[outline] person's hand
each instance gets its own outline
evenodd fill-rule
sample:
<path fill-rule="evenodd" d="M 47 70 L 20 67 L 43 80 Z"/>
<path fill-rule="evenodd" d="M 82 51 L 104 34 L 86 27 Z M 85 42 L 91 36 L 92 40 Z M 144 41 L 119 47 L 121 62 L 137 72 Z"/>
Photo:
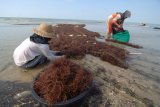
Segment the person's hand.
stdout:
<path fill-rule="evenodd" d="M 120 25 L 116 26 L 120 29 L 121 29 L 121 26 Z"/>
<path fill-rule="evenodd" d="M 67 56 L 65 55 L 60 56 L 63 58 L 67 58 Z"/>

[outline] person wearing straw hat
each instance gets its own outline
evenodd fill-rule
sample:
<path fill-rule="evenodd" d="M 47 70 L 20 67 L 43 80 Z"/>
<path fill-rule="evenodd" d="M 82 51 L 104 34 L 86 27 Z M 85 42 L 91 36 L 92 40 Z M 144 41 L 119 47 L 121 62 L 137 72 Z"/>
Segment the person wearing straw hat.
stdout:
<path fill-rule="evenodd" d="M 50 50 L 49 47 L 48 43 L 50 39 L 54 36 L 54 32 L 53 31 L 52 26 L 44 23 L 41 23 L 37 28 L 33 29 L 33 35 L 32 35 L 21 43 L 14 51 L 13 56 L 14 61 L 17 66 L 20 66 L 26 68 L 31 68 L 36 66 L 37 65 L 46 63 L 48 60 L 52 61 L 58 58 L 65 57 L 64 55 L 60 56 L 56 56 L 57 52 Z"/>
<path fill-rule="evenodd" d="M 107 22 L 107 26 L 108 30 L 107 31 L 108 39 L 110 39 L 113 33 L 114 35 L 115 33 L 124 31 L 123 28 L 123 23 L 125 19 L 130 17 L 131 16 L 131 12 L 127 10 L 123 13 L 118 12 L 113 14 L 108 17 Z"/>

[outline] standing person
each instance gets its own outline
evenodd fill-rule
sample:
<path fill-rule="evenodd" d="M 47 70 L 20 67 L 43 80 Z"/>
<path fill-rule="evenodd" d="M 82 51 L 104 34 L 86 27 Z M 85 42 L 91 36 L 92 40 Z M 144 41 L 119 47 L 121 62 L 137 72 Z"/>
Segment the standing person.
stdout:
<path fill-rule="evenodd" d="M 49 60 L 51 61 L 56 59 L 58 58 L 65 57 L 63 56 L 55 56 L 56 52 L 53 51 L 49 49 L 49 47 L 48 43 L 50 39 L 54 36 L 54 32 L 53 31 L 52 26 L 44 23 L 41 23 L 37 28 L 33 29 L 33 35 L 23 41 L 14 51 L 13 55 L 14 61 L 17 66 L 20 66 L 26 68 L 32 68 L 39 64 L 43 64 L 47 62 Z"/>
<path fill-rule="evenodd" d="M 123 13 L 118 12 L 113 14 L 109 16 L 107 22 L 107 26 L 108 30 L 107 31 L 108 39 L 110 39 L 113 33 L 114 35 L 116 32 L 120 32 L 124 31 L 123 28 L 123 23 L 125 19 L 130 17 L 131 16 L 131 12 L 127 10 Z"/>

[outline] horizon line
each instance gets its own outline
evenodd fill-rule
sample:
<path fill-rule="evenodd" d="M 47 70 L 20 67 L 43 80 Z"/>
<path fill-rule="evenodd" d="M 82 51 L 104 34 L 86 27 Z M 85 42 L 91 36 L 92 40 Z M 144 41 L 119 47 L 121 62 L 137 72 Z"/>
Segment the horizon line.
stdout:
<path fill-rule="evenodd" d="M 69 19 L 65 18 L 67 19 L 61 18 L 47 18 L 43 17 L 45 18 L 39 17 L 17 17 L 3 16 L 4 17 L 0 16 L 0 18 L 22 18 L 35 19 L 50 19 L 55 20 L 53 19 L 60 20 L 71 20 L 84 21 L 95 21 L 102 22 L 106 22 L 106 20 L 102 20 L 90 19 Z M 136 22 L 132 21 L 130 22 L 126 21 L 124 22 L 131 23 L 137 23 L 142 24 L 140 23 L 150 24 L 154 24 L 159 25 L 160 23 L 156 23 L 142 22 Z"/>

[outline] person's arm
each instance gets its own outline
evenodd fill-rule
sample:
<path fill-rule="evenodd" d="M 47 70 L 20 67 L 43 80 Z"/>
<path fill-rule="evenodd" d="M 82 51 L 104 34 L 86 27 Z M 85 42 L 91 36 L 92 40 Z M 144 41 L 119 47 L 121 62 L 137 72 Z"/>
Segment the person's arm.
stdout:
<path fill-rule="evenodd" d="M 120 22 L 120 28 L 123 32 L 124 31 L 123 27 L 124 21 L 124 19 L 121 19 Z"/>
<path fill-rule="evenodd" d="M 112 21 L 113 25 L 114 23 L 118 28 L 122 28 L 121 27 L 117 22 L 120 18 L 121 20 L 121 17 L 119 13 Z"/>
<path fill-rule="evenodd" d="M 47 59 L 52 60 L 50 61 L 57 59 L 57 58 L 61 58 L 63 56 L 57 56 L 53 54 L 57 53 L 53 51 L 51 50 L 50 50 L 48 45 L 42 45 L 40 46 L 39 47 L 39 48 L 43 55 L 47 57 Z"/>

